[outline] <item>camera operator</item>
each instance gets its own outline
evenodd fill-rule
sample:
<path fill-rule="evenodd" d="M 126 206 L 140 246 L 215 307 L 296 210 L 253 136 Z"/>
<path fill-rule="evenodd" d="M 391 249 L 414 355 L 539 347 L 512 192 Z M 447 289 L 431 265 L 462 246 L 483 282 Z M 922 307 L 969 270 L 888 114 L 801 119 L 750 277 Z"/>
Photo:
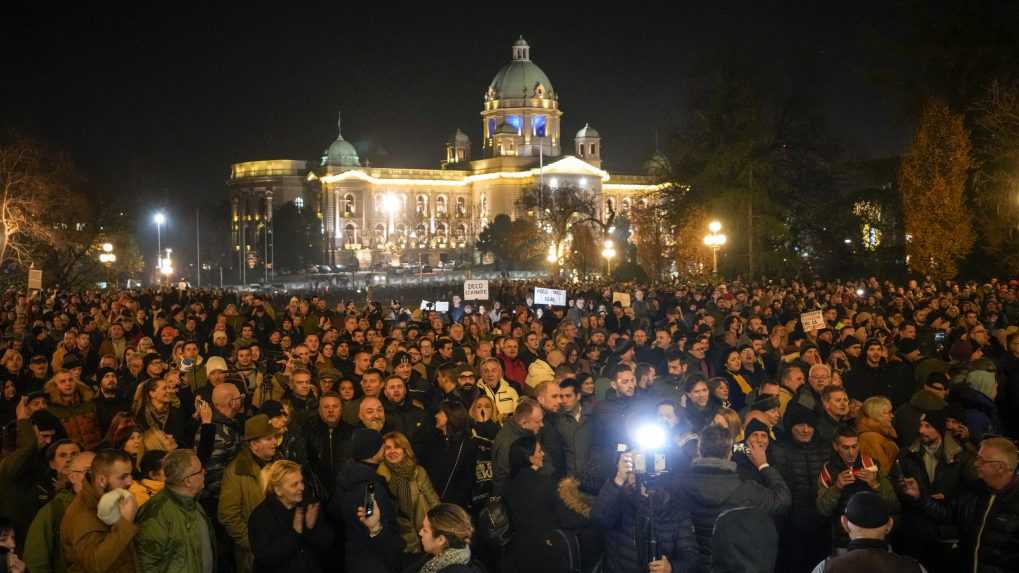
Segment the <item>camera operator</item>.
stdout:
<path fill-rule="evenodd" d="M 591 512 L 592 517 L 605 533 L 604 573 L 619 573 L 644 570 L 654 573 L 670 573 L 673 569 L 672 563 L 696 563 L 699 558 L 696 541 L 693 536 L 689 512 L 678 507 L 676 496 L 670 494 L 667 487 L 652 488 L 635 474 L 634 452 L 626 452 L 619 455 L 615 475 L 602 486 Z"/>

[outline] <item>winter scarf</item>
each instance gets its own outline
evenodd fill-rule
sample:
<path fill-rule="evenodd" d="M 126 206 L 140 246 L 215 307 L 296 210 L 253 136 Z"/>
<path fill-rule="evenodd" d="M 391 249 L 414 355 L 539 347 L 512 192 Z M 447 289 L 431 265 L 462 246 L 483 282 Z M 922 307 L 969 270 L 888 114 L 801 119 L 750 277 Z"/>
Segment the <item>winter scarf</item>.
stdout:
<path fill-rule="evenodd" d="M 420 569 L 420 573 L 436 573 L 449 566 L 454 565 L 464 565 L 469 563 L 471 555 L 469 547 L 455 549 L 451 548 L 447 549 L 437 556 L 431 559 Z"/>
<path fill-rule="evenodd" d="M 393 464 L 387 460 L 383 462 L 390 471 L 391 475 L 388 484 L 396 499 L 398 510 L 403 515 L 413 519 L 414 513 L 413 502 L 411 492 L 411 484 L 414 480 L 415 473 L 417 468 L 416 464 L 408 458 L 406 456 L 400 464 Z"/>

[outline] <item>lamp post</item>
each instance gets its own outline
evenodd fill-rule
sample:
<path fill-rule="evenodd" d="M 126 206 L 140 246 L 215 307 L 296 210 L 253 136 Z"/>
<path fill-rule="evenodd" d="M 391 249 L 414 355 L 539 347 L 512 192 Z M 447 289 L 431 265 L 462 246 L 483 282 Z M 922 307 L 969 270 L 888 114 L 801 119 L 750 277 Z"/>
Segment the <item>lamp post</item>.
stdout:
<path fill-rule="evenodd" d="M 603 249 L 601 253 L 606 260 L 606 275 L 607 277 L 611 275 L 611 260 L 616 254 L 613 241 L 610 239 L 606 239 L 603 245 Z"/>
<path fill-rule="evenodd" d="M 722 226 L 720 222 L 716 221 L 712 221 L 708 226 L 709 234 L 704 237 L 704 244 L 711 248 L 713 256 L 713 274 L 718 274 L 717 252 L 726 242 L 727 238 L 724 234 L 720 233 Z"/>
<path fill-rule="evenodd" d="M 166 221 L 166 215 L 162 212 L 156 212 L 153 217 L 153 219 L 157 227 L 157 255 L 158 269 L 162 271 L 162 258 L 161 235 L 161 227 Z"/>
<path fill-rule="evenodd" d="M 386 236 L 386 245 L 392 248 L 397 244 L 393 239 L 393 235 L 395 228 L 395 217 L 400 208 L 400 202 L 399 198 L 391 194 L 386 194 L 383 198 L 383 210 L 388 216 L 388 222 Z M 394 247 L 393 252 L 396 252 Z"/>
<path fill-rule="evenodd" d="M 108 283 L 110 282 L 110 275 L 112 275 L 111 267 L 116 261 L 116 256 L 113 252 L 114 248 L 113 244 L 106 242 L 101 247 L 102 251 L 99 255 L 99 261 L 107 267 Z"/>

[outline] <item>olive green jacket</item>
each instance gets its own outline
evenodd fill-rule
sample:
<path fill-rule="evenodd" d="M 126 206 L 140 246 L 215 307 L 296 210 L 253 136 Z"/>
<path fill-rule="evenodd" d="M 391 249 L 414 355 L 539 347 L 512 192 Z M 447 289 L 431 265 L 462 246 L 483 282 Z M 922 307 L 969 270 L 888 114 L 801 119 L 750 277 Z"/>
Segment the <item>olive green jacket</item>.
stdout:
<path fill-rule="evenodd" d="M 140 507 L 136 521 L 140 527 L 135 539 L 136 554 L 140 573 L 203 573 L 202 548 L 202 535 L 207 538 L 212 547 L 211 563 L 215 564 L 215 534 L 213 525 L 200 504 L 193 498 L 186 497 L 165 488 Z"/>

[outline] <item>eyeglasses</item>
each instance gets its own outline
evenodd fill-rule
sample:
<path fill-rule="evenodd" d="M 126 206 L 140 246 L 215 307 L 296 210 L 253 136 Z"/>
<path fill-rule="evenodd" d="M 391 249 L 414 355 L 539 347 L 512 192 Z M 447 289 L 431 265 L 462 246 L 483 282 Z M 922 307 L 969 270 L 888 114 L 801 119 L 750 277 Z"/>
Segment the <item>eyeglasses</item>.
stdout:
<path fill-rule="evenodd" d="M 202 474 L 204 475 L 206 472 L 206 468 L 202 466 L 199 470 L 185 476 L 184 477 L 183 479 L 186 480 L 197 475 Z"/>
<path fill-rule="evenodd" d="M 997 460 L 985 459 L 979 456 L 974 459 L 974 464 L 979 466 L 982 465 L 997 463 L 1006 464 L 1008 463 L 1002 460 Z"/>

